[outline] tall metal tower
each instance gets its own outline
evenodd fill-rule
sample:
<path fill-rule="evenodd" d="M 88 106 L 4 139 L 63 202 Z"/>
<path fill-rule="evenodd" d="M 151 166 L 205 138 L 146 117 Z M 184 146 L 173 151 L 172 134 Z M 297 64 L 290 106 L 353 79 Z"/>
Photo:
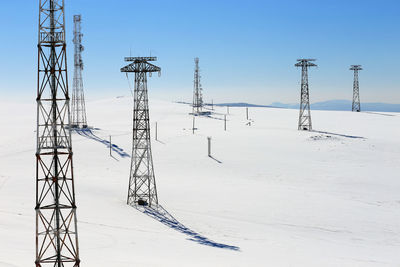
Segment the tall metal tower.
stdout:
<path fill-rule="evenodd" d="M 294 65 L 297 67 L 301 67 L 302 69 L 301 92 L 300 111 L 299 115 L 298 130 L 312 130 L 312 126 L 310 110 L 309 96 L 308 73 L 308 68 L 318 66 L 312 62 L 316 60 L 314 59 L 297 59 L 298 63 Z"/>
<path fill-rule="evenodd" d="M 127 201 L 127 205 L 158 205 L 158 201 L 152 155 L 151 148 L 149 112 L 147 82 L 147 72 L 150 76 L 154 72 L 161 73 L 161 68 L 148 62 L 151 61 L 156 61 L 157 57 L 128 57 L 124 60 L 132 63 L 122 68 L 121 72 L 129 73 L 130 72 L 135 73 L 134 96 L 133 125 L 133 142 L 131 168 Z"/>
<path fill-rule="evenodd" d="M 362 71 L 362 69 L 361 65 L 351 65 L 350 71 L 351 70 L 355 71 L 354 72 L 353 92 L 352 111 L 359 112 L 361 111 L 360 106 L 359 86 L 359 78 L 358 74 L 361 69 Z"/>
<path fill-rule="evenodd" d="M 80 266 L 79 255 L 74 180 L 72 155 L 71 132 L 69 128 L 70 122 L 69 97 L 66 58 L 64 0 L 39 0 L 38 68 L 37 99 L 37 132 L 36 165 L 36 266 Z"/>
<path fill-rule="evenodd" d="M 194 80 L 194 84 L 193 103 L 193 114 L 198 114 L 202 112 L 203 105 L 202 90 L 200 79 L 201 79 L 199 65 L 199 58 L 196 57 L 195 60 Z"/>
<path fill-rule="evenodd" d="M 82 52 L 84 51 L 84 47 L 82 44 L 82 39 L 83 35 L 81 32 L 81 15 L 74 15 L 74 37 L 73 41 L 74 45 L 74 75 L 73 82 L 72 105 L 72 121 L 71 126 L 74 128 L 87 128 L 87 122 L 85 104 L 83 85 L 82 73 L 84 65 L 82 58 Z"/>

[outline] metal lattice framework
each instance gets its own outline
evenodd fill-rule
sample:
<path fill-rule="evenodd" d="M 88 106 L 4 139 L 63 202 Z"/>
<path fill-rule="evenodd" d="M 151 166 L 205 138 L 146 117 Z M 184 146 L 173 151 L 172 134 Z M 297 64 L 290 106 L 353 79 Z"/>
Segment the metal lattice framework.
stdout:
<path fill-rule="evenodd" d="M 37 133 L 36 168 L 36 266 L 80 266 L 78 247 L 78 240 L 75 195 L 72 156 L 71 131 L 69 130 L 70 118 L 66 56 L 64 0 L 39 0 L 39 5 L 38 66 L 37 101 Z"/>
<path fill-rule="evenodd" d="M 74 15 L 74 37 L 73 41 L 74 45 L 74 75 L 73 82 L 72 105 L 72 121 L 71 126 L 75 128 L 87 128 L 87 121 L 84 95 L 83 84 L 82 73 L 84 66 L 82 58 L 82 52 L 84 51 L 84 47 L 82 44 L 82 39 L 83 35 L 81 32 L 81 15 Z"/>
<path fill-rule="evenodd" d="M 314 59 L 297 59 L 298 63 L 294 65 L 297 67 L 301 67 L 302 69 L 301 89 L 300 108 L 298 127 L 298 130 L 312 130 L 312 126 L 310 108 L 309 95 L 308 72 L 308 68 L 318 66 L 312 62 L 316 60 Z"/>
<path fill-rule="evenodd" d="M 355 71 L 354 72 L 353 92 L 352 111 L 355 112 L 360 112 L 361 110 L 360 104 L 359 85 L 359 71 L 363 69 L 362 68 L 361 65 L 351 65 L 350 71 L 351 70 Z"/>
<path fill-rule="evenodd" d="M 131 73 L 135 73 L 134 96 L 133 127 L 133 142 L 131 168 L 130 174 L 127 204 L 132 205 L 150 205 L 148 206 L 158 205 L 158 200 L 151 148 L 149 113 L 147 82 L 147 74 L 152 75 L 150 74 L 157 71 L 160 75 L 161 69 L 148 61 L 156 61 L 157 57 L 129 57 L 124 60 L 132 63 L 122 68 L 120 72 Z"/>
<path fill-rule="evenodd" d="M 195 62 L 194 79 L 194 83 L 193 102 L 193 114 L 200 114 L 202 111 L 203 106 L 202 89 L 200 81 L 201 77 L 200 75 L 199 62 L 199 58 L 195 58 Z"/>

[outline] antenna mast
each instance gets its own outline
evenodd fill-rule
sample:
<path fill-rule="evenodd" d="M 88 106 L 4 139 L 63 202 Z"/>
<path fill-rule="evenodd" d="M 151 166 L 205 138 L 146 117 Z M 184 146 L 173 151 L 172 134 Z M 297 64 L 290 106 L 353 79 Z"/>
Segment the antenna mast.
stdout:
<path fill-rule="evenodd" d="M 76 267 L 80 265 L 78 241 L 75 194 L 72 156 L 73 158 L 71 139 L 68 83 L 66 57 L 64 0 L 39 0 L 38 68 L 37 109 L 36 183 L 36 266 L 72 266 Z"/>
<path fill-rule="evenodd" d="M 202 111 L 203 106 L 202 89 L 200 81 L 201 77 L 200 74 L 199 63 L 199 59 L 197 56 L 195 59 L 194 82 L 194 86 L 193 101 L 193 114 L 200 114 Z"/>
<path fill-rule="evenodd" d="M 82 58 L 82 52 L 84 51 L 84 47 L 82 44 L 82 39 L 83 35 L 81 32 L 81 15 L 74 15 L 74 37 L 73 41 L 74 45 L 74 75 L 73 82 L 72 105 L 72 128 L 87 128 L 87 122 L 85 104 L 83 85 L 82 73 L 84 66 Z"/>
<path fill-rule="evenodd" d="M 309 96 L 308 73 L 308 68 L 310 67 L 314 67 L 318 66 L 312 62 L 316 59 L 297 59 L 298 63 L 294 65 L 297 67 L 301 67 L 302 69 L 301 91 L 300 108 L 298 127 L 298 130 L 306 130 L 310 131 L 312 130 L 312 126 L 310 110 Z"/>

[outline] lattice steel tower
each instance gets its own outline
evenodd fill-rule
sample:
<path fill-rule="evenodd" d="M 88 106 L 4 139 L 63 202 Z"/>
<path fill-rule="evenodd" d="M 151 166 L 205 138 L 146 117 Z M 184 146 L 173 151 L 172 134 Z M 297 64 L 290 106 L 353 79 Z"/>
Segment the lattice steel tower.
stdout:
<path fill-rule="evenodd" d="M 72 121 L 71 126 L 75 128 L 87 128 L 87 122 L 85 104 L 83 85 L 82 73 L 84 66 L 82 58 L 82 52 L 84 51 L 84 47 L 82 44 L 82 39 L 83 35 L 81 32 L 81 15 L 74 15 L 74 37 L 73 41 L 74 45 L 74 75 L 73 82 L 72 105 Z"/>
<path fill-rule="evenodd" d="M 201 79 L 199 65 L 199 58 L 196 57 L 195 60 L 194 80 L 194 84 L 193 101 L 193 114 L 198 114 L 202 112 L 203 105 L 202 90 L 200 79 Z"/>
<path fill-rule="evenodd" d="M 359 112 L 361 111 L 360 106 L 359 86 L 359 78 L 358 74 L 361 69 L 362 71 L 361 65 L 351 65 L 350 71 L 351 70 L 355 71 L 354 72 L 353 92 L 352 111 Z"/>
<path fill-rule="evenodd" d="M 70 122 L 69 97 L 67 73 L 66 56 L 64 0 L 39 0 L 38 69 L 37 108 L 36 186 L 36 266 L 80 266 L 79 256 L 74 182 L 72 156 L 71 132 L 69 128 Z"/>
<path fill-rule="evenodd" d="M 308 73 L 308 68 L 311 67 L 318 66 L 312 62 L 316 60 L 314 59 L 297 59 L 298 63 L 294 65 L 297 67 L 301 67 L 302 69 L 301 92 L 300 109 L 298 126 L 298 130 L 312 130 L 312 126 L 310 109 L 309 96 Z"/>
<path fill-rule="evenodd" d="M 131 168 L 130 174 L 127 204 L 132 205 L 150 205 L 148 206 L 158 205 L 158 200 L 151 148 L 149 113 L 147 82 L 147 74 L 152 75 L 150 74 L 157 71 L 160 75 L 161 69 L 148 61 L 156 61 L 157 57 L 128 57 L 124 60 L 132 63 L 122 68 L 121 71 L 127 73 L 131 72 L 135 74 L 134 95 L 133 126 L 133 142 Z"/>

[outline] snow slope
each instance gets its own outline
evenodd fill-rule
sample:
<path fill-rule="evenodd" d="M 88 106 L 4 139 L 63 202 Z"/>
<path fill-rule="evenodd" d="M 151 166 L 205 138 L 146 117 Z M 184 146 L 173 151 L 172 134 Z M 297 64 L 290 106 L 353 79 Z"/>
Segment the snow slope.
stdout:
<path fill-rule="evenodd" d="M 99 129 L 88 136 L 73 134 L 73 143 L 78 212 L 80 253 L 83 266 L 330 266 L 400 266 L 400 115 L 395 113 L 357 113 L 333 111 L 312 111 L 314 129 L 321 132 L 299 132 L 296 127 L 298 111 L 268 108 L 250 108 L 252 126 L 246 126 L 245 108 L 231 108 L 225 133 L 222 117 L 227 108 L 217 107 L 212 118 L 196 118 L 197 131 L 192 135 L 192 119 L 189 106 L 150 99 L 152 126 L 157 120 L 159 131 L 159 142 L 153 139 L 152 145 L 157 185 L 160 203 L 176 221 L 169 217 L 167 223 L 126 205 L 131 148 L 132 100 L 128 97 L 87 102 L 89 124 Z M 35 104 L 7 103 L 0 104 L 1 137 L 0 142 L 0 266 L 33 266 L 35 249 L 35 202 Z M 111 158 L 106 142 L 110 134 L 116 147 Z M 207 157 L 207 135 L 212 137 L 212 158 Z"/>

